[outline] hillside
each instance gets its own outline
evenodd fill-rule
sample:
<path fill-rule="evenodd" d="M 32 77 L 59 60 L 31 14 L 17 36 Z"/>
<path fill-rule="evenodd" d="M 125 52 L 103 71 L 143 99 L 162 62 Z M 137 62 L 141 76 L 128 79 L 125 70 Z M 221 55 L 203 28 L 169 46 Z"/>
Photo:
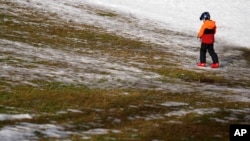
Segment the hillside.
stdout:
<path fill-rule="evenodd" d="M 250 53 L 249 49 L 231 46 L 221 42 L 216 43 L 218 54 L 220 58 L 221 67 L 217 69 L 206 68 L 202 69 L 196 66 L 199 44 L 194 35 L 167 29 L 159 23 L 149 19 L 145 19 L 129 14 L 86 3 L 71 3 L 66 0 L 62 3 L 55 1 L 46 1 L 46 3 L 26 0 L 0 1 L 0 28 L 0 78 L 0 138 L 6 140 L 136 140 L 228 140 L 228 129 L 230 124 L 235 123 L 250 124 Z M 208 55 L 208 63 L 211 63 Z"/>

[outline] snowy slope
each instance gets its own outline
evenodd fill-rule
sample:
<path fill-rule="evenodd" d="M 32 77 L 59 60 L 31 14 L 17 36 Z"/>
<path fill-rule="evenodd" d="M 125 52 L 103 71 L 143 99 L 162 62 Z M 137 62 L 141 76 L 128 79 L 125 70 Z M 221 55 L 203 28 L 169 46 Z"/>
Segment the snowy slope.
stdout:
<path fill-rule="evenodd" d="M 250 18 L 248 18 L 248 14 L 250 14 L 250 1 L 244 0 L 212 0 L 214 1 L 208 0 L 145 0 L 124 0 L 120 1 L 116 0 L 86 0 L 86 1 L 120 10 L 135 14 L 141 17 L 145 17 L 159 21 L 165 24 L 166 28 L 171 28 L 180 31 L 189 32 L 192 34 L 196 34 L 197 31 L 202 23 L 198 20 L 201 13 L 205 11 L 209 11 L 212 17 L 217 23 L 218 28 L 217 37 L 231 44 L 242 46 L 250 48 L 250 42 L 249 38 L 250 30 L 248 27 L 250 23 Z"/>
<path fill-rule="evenodd" d="M 199 43 L 195 36 L 201 24 L 199 17 L 203 11 L 210 11 L 212 18 L 217 21 L 218 29 L 218 42 L 243 46 L 250 48 L 249 34 L 250 32 L 248 26 L 250 22 L 246 15 L 250 12 L 249 8 L 250 2 L 245 0 L 217 0 L 213 2 L 206 0 L 102 0 L 8 0 L 17 3 L 25 8 L 30 7 L 41 10 L 45 14 L 55 13 L 66 21 L 70 20 L 75 22 L 84 23 L 107 29 L 107 31 L 113 32 L 131 37 L 138 37 L 143 40 L 148 40 L 155 43 L 163 44 L 166 52 L 174 52 L 183 58 L 172 58 L 166 61 L 176 63 L 182 67 L 194 70 L 195 59 L 197 55 L 197 50 Z M 100 55 L 95 53 L 86 55 L 78 54 L 74 51 L 55 49 L 48 46 L 38 50 L 34 45 L 4 39 L 0 39 L 0 43 L 1 53 L 0 57 L 5 59 L 7 53 L 14 60 L 22 60 L 22 64 L 17 65 L 10 62 L 0 62 L 0 78 L 10 78 L 16 82 L 21 82 L 28 85 L 31 80 L 44 78 L 66 83 L 77 83 L 100 87 L 125 87 L 148 88 L 150 87 L 172 92 L 201 92 L 212 97 L 220 97 L 229 101 L 246 102 L 250 103 L 249 91 L 249 87 L 234 87 L 222 86 L 215 84 L 208 85 L 204 84 L 179 82 L 178 84 L 167 83 L 163 83 L 159 80 L 161 76 L 151 72 L 147 72 L 135 66 L 133 66 L 127 62 L 112 62 L 109 56 Z M 74 133 L 64 131 L 63 127 L 50 124 L 35 124 L 23 122 L 17 125 L 1 127 L 0 136 L 3 140 L 27 140 L 35 136 L 32 131 L 35 130 L 49 137 L 63 137 Z M 221 60 L 222 68 L 217 70 L 212 71 L 222 75 L 229 79 L 249 82 L 250 78 L 249 69 L 245 64 L 245 60 L 239 60 L 240 52 L 222 51 L 217 48 Z M 112 18 L 98 15 L 84 7 L 86 3 L 100 6 L 119 13 L 120 17 Z M 218 108 L 212 108 L 206 109 L 196 109 L 180 110 L 167 113 L 163 116 L 183 116 L 189 113 L 205 114 L 218 112 Z M 57 66 L 48 66 L 41 64 L 33 64 L 33 68 L 26 68 L 34 58 L 38 59 L 45 62 L 62 62 L 71 67 L 62 68 Z M 0 120 L 4 121 L 15 119 L 31 119 L 34 115 L 24 114 L 17 115 L 5 114 L 0 114 Z M 185 102 L 173 102 L 159 104 L 166 107 L 172 107 L 189 105 Z M 156 32 L 154 29 L 160 30 L 169 29 L 183 32 L 186 34 L 175 35 L 175 33 Z M 0 7 L 16 15 L 22 12 L 21 9 L 7 8 L 1 5 Z M 241 110 L 243 114 L 249 115 L 249 107 Z M 129 17 L 132 22 L 128 24 L 124 19 Z M 104 79 L 107 81 L 101 84 L 97 82 Z M 89 73 L 90 69 L 95 71 Z M 236 111 L 234 115 L 240 112 Z M 102 131 L 106 132 L 106 130 L 97 130 Z M 134 15 L 138 16 L 135 19 Z M 104 71 L 108 73 L 103 74 Z M 211 71 L 211 69 L 206 70 Z"/>
<path fill-rule="evenodd" d="M 201 1 L 195 0 L 172 0 L 174 1 L 160 0 L 156 1 L 150 0 L 145 1 L 141 0 L 134 0 L 133 2 L 129 0 L 118 1 L 112 0 L 104 0 L 100 1 L 94 0 L 42 0 L 9 0 L 16 3 L 22 8 L 28 7 L 41 11 L 48 16 L 52 13 L 56 13 L 59 18 L 66 22 L 70 21 L 92 25 L 103 28 L 107 31 L 126 36 L 133 37 L 163 45 L 163 52 L 175 53 L 178 58 L 173 57 L 167 61 L 180 65 L 183 68 L 194 69 L 193 65 L 195 65 L 200 43 L 196 38 L 197 31 L 200 27 L 201 22 L 199 20 L 200 13 L 205 9 L 211 11 L 212 16 L 218 22 L 218 34 L 223 40 L 218 39 L 218 42 L 223 46 L 216 45 L 216 49 L 219 56 L 220 62 L 223 69 L 218 71 L 227 78 L 234 79 L 239 79 L 249 81 L 250 76 L 248 67 L 245 60 L 240 60 L 241 52 L 232 49 L 225 45 L 223 41 L 227 40 L 235 44 L 248 45 L 247 34 L 249 34 L 249 28 L 246 28 L 249 19 L 243 22 L 241 21 L 249 10 L 246 8 L 250 3 L 241 1 L 235 2 L 231 0 L 226 1 L 218 0 L 213 3 L 206 0 Z M 36 56 L 43 60 L 57 62 L 58 60 L 72 64 L 78 64 L 81 70 L 92 68 L 99 64 L 100 68 L 94 68 L 100 70 L 104 68 L 111 74 L 106 78 L 111 82 L 104 86 L 109 87 L 112 83 L 121 84 L 113 81 L 115 77 L 129 82 L 140 81 L 148 82 L 155 78 L 154 84 L 161 88 L 167 88 L 166 84 L 160 86 L 157 80 L 160 76 L 156 74 L 142 71 L 141 69 L 131 67 L 123 63 L 115 64 L 106 58 L 100 59 L 96 63 L 96 58 L 100 58 L 100 56 L 92 56 L 86 57 L 54 49 L 47 48 L 35 53 L 36 47 L 21 43 L 4 40 L 0 40 L 0 45 L 3 53 L 11 51 L 18 55 L 25 54 L 22 59 L 29 60 Z M 101 75 L 85 73 L 84 71 L 75 71 L 70 68 L 62 69 L 57 67 L 48 69 L 40 65 L 35 69 L 28 69 L 27 74 L 34 74 L 34 76 L 27 78 L 27 80 L 42 76 L 45 77 L 53 77 L 56 81 L 88 83 L 94 84 L 104 77 Z M 114 17 L 101 16 L 88 9 L 88 5 L 94 5 L 101 9 L 107 7 L 105 10 L 111 11 L 120 16 Z M 11 71 L 19 72 L 23 72 L 23 68 L 18 68 L 15 66 L 3 64 L 1 70 L 2 72 L 0 76 L 7 79 Z M 11 11 L 15 14 L 22 12 L 21 9 L 13 9 L 3 6 L 3 9 Z M 23 80 L 23 74 L 17 72 L 14 80 L 19 81 Z M 244 32 L 237 34 L 239 28 L 245 28 Z M 26 52 L 17 51 L 20 48 L 28 51 Z M 48 52 L 51 53 L 50 58 L 46 57 Z M 225 11 L 227 7 L 231 7 L 230 11 Z M 246 12 L 237 12 L 240 8 Z M 223 16 L 223 12 L 226 15 L 231 12 L 230 16 Z M 88 67 L 79 64 L 88 63 Z M 112 71 L 113 68 L 119 69 L 119 71 Z M 183 31 L 181 32 L 173 32 L 172 30 Z M 69 56 L 62 59 L 61 56 Z M 209 58 L 207 63 L 212 62 Z M 240 79 L 238 73 L 242 74 Z M 182 57 L 180 62 L 179 54 Z M 207 7 L 203 4 L 207 2 Z M 79 76 L 84 77 L 79 80 Z M 174 90 L 168 87 L 172 92 Z M 147 75 L 142 77 L 140 75 Z M 9 46 L 13 46 L 11 49 Z"/>
<path fill-rule="evenodd" d="M 250 11 L 250 1 L 244 0 L 218 0 L 214 1 L 208 0 L 156 0 L 121 0 L 123 1 L 115 0 L 44 0 L 42 1 L 38 0 L 31 0 L 27 1 L 23 0 L 10 0 L 27 6 L 38 8 L 41 10 L 53 12 L 61 15 L 62 18 L 79 22 L 101 26 L 110 30 L 111 31 L 119 31 L 134 36 L 157 42 L 161 42 L 157 37 L 153 38 L 152 34 L 146 35 L 149 33 L 140 33 L 131 26 L 118 24 L 119 21 L 112 21 L 112 19 L 108 19 L 94 15 L 83 9 L 77 8 L 78 5 L 86 5 L 86 3 L 93 5 L 97 5 L 101 7 L 105 7 L 110 10 L 113 10 L 117 12 L 123 12 L 123 14 L 135 15 L 142 20 L 139 22 L 149 23 L 153 22 L 159 24 L 162 29 L 170 29 L 183 32 L 191 35 L 195 37 L 202 23 L 199 19 L 200 14 L 205 11 L 209 11 L 211 15 L 211 18 L 217 22 L 217 41 L 224 44 L 250 48 L 250 42 L 249 38 L 250 30 L 248 26 L 250 23 L 250 18 L 247 18 Z M 152 24 L 147 27 L 152 27 Z M 172 41 L 176 43 L 176 40 Z"/>
<path fill-rule="evenodd" d="M 196 0 L 175 0 L 171 1 L 161 0 L 156 1 L 152 0 L 142 1 L 144 0 L 134 0 L 133 2 L 129 0 L 118 1 L 112 0 L 104 0 L 100 1 L 94 0 L 43 0 L 42 2 L 39 0 L 10 0 L 20 5 L 20 7 L 28 7 L 41 11 L 45 14 L 55 13 L 66 22 L 69 20 L 78 23 L 82 23 L 101 27 L 110 32 L 114 32 L 117 34 L 132 37 L 139 37 L 139 39 L 150 41 L 155 43 L 162 44 L 165 52 L 175 53 L 178 58 L 173 57 L 167 61 L 180 65 L 181 67 L 193 70 L 198 53 L 200 42 L 196 39 L 196 35 L 201 23 L 199 20 L 200 13 L 205 9 L 211 11 L 212 16 L 218 23 L 218 35 L 224 40 L 218 40 L 222 45 L 225 39 L 235 44 L 240 44 L 249 47 L 249 40 L 246 39 L 250 29 L 246 27 L 249 20 L 244 18 L 248 10 L 246 8 L 250 3 L 241 1 L 235 2 L 231 0 L 226 1 L 220 0 L 212 3 L 207 0 L 200 1 Z M 42 50 L 36 54 L 34 46 L 29 46 L 26 44 L 4 40 L 0 40 L 0 45 L 3 53 L 12 51 L 15 54 L 25 54 L 23 60 L 29 60 L 35 56 L 37 56 L 44 60 L 52 60 L 56 63 L 58 60 L 72 64 L 77 64 L 88 63 L 89 67 L 78 65 L 81 69 L 92 68 L 99 64 L 97 70 L 105 69 L 111 74 L 107 78 L 113 83 L 113 78 L 117 78 L 131 82 L 144 80 L 145 82 L 154 78 L 158 79 L 159 75 L 152 73 L 144 72 L 140 69 L 128 66 L 123 63 L 118 64 L 110 63 L 108 58 L 100 59 L 96 63 L 96 59 L 101 56 L 92 56 L 86 57 L 50 48 Z M 225 45 L 217 48 L 221 66 L 225 68 L 219 72 L 231 79 L 238 79 L 249 81 L 250 76 L 248 67 L 245 60 L 240 60 L 241 52 L 232 49 Z M 77 80 L 81 76 L 88 80 L 94 80 L 102 79 L 104 75 L 88 74 L 83 71 L 77 72 L 68 67 L 64 72 L 59 67 L 51 68 L 48 72 L 47 67 L 39 65 L 37 69 L 29 69 L 28 74 L 34 74 L 34 77 L 29 77 L 27 80 L 42 76 L 46 77 L 48 76 L 60 81 L 79 82 L 83 83 L 86 80 Z M 110 10 L 120 16 L 112 17 L 101 16 L 92 11 L 87 8 L 88 4 L 101 6 L 98 8 L 109 7 L 104 10 Z M 3 64 L 1 70 L 2 72 L 0 76 L 8 79 L 10 71 L 23 72 L 23 68 L 18 68 L 15 66 L 10 66 Z M 21 9 L 13 9 L 7 7 L 3 7 L 7 12 L 10 9 L 14 14 L 18 14 Z M 15 79 L 20 81 L 24 79 L 17 72 Z M 48 52 L 52 53 L 49 58 L 42 56 Z M 160 86 L 156 80 L 153 84 L 165 88 L 165 84 Z M 17 51 L 20 48 L 28 51 L 26 52 Z M 119 68 L 119 71 L 112 71 L 112 68 Z M 172 29 L 185 32 L 173 32 Z M 237 29 L 246 28 L 241 32 Z M 246 12 L 236 12 L 241 9 Z M 70 56 L 63 58 L 62 60 L 61 56 Z M 142 74 L 147 76 L 141 78 Z M 242 74 L 239 79 L 239 72 Z M 203 4 L 207 2 L 207 7 Z M 242 19 L 247 20 L 242 23 Z M 42 75 L 37 76 L 37 72 Z M 179 56 L 179 55 L 181 55 L 181 62 Z M 135 14 L 139 17 L 134 17 Z M 93 81 L 94 86 L 96 81 Z M 13 46 L 11 49 L 9 46 Z"/>

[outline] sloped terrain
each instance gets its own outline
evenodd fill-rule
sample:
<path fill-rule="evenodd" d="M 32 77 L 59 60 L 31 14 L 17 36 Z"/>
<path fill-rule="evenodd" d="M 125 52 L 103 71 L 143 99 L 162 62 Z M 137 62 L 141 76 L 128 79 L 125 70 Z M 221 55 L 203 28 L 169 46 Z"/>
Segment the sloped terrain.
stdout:
<path fill-rule="evenodd" d="M 1 19 L 0 44 L 0 84 L 1 100 L 0 111 L 0 137 L 7 140 L 108 140 L 228 140 L 228 128 L 231 123 L 250 123 L 250 95 L 249 50 L 226 45 L 225 43 L 220 42 L 216 44 L 222 67 L 216 69 L 196 67 L 199 44 L 195 36 L 163 28 L 160 23 L 156 23 L 148 19 L 143 19 L 129 14 L 111 10 L 81 2 L 59 1 L 54 0 L 45 2 L 13 0 L 14 1 L 1 1 L 0 14 Z M 208 64 L 210 59 L 208 55 Z"/>

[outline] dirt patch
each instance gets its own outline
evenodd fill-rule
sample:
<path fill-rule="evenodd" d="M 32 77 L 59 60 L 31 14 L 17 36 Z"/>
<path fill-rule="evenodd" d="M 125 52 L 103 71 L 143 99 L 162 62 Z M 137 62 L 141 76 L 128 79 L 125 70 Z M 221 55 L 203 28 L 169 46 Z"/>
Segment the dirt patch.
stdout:
<path fill-rule="evenodd" d="M 247 63 L 250 68 L 250 49 L 244 48 L 245 49 L 241 49 L 243 53 L 243 57 L 247 62 Z"/>

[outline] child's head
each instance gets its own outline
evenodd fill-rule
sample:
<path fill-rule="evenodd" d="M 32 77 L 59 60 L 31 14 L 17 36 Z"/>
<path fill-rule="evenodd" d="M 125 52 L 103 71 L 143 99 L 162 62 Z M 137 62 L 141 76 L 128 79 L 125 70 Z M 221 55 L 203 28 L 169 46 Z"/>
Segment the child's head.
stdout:
<path fill-rule="evenodd" d="M 210 20 L 210 16 L 209 12 L 203 12 L 200 17 L 200 20 Z"/>

